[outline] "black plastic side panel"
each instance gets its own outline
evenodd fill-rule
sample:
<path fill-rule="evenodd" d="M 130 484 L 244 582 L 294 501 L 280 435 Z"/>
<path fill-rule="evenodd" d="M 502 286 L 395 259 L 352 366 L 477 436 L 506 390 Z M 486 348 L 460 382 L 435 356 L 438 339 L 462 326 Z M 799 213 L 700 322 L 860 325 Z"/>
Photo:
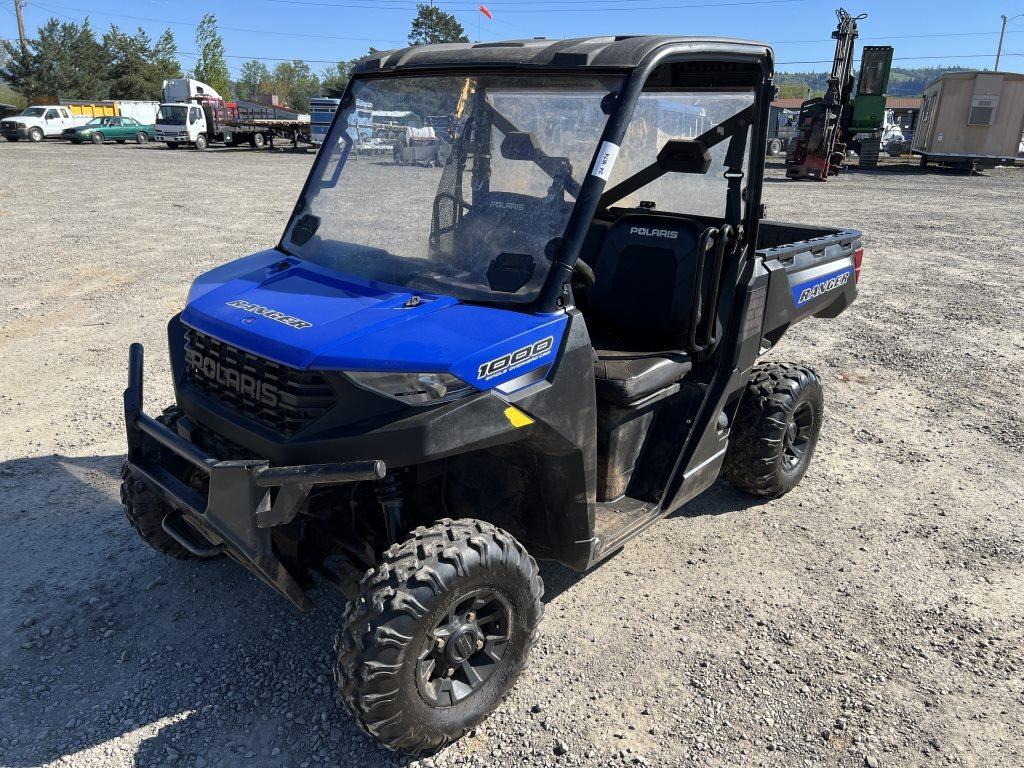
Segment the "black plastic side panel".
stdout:
<path fill-rule="evenodd" d="M 549 387 L 544 389 L 529 387 L 509 397 L 510 401 L 537 420 L 537 428 L 525 444 L 541 458 L 535 480 L 539 487 L 544 504 L 543 512 L 536 510 L 534 514 L 543 514 L 550 539 L 541 543 L 546 555 L 578 570 L 585 568 L 590 560 L 594 537 L 594 501 L 596 494 L 596 414 L 593 347 L 583 317 L 576 309 L 569 309 L 569 322 L 561 355 Z"/>
<path fill-rule="evenodd" d="M 737 311 L 733 312 L 719 352 L 723 357 L 723 371 L 710 382 L 702 402 L 693 419 L 694 434 L 684 453 L 680 469 L 672 479 L 664 507 L 666 511 L 678 508 L 715 482 L 725 455 L 732 422 L 759 351 L 761 338 L 760 328 L 768 277 L 756 259 L 745 264 L 739 279 L 736 299 Z"/>

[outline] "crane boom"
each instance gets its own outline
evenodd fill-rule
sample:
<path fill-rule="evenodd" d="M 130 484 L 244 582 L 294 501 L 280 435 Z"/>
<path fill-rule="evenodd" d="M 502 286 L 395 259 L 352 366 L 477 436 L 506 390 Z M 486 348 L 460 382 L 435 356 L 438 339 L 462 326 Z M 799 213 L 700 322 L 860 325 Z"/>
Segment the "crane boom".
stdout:
<path fill-rule="evenodd" d="M 866 14 L 854 17 L 841 7 L 836 12 L 838 24 L 832 35 L 836 42 L 833 64 L 824 96 L 802 102 L 798 125 L 798 132 L 787 153 L 787 177 L 791 179 L 812 179 L 825 180 L 830 175 L 842 169 L 847 149 L 843 139 L 844 114 L 850 107 L 854 83 L 853 70 L 853 57 L 854 43 L 859 34 L 857 24 Z"/>

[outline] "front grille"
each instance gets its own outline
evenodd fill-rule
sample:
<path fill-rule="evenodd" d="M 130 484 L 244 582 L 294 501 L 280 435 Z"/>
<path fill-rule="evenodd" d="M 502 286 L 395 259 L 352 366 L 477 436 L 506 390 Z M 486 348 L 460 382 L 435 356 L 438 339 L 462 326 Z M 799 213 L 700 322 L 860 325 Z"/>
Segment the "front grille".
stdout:
<path fill-rule="evenodd" d="M 320 373 L 296 370 L 234 347 L 193 329 L 186 329 L 185 340 L 187 382 L 194 388 L 214 398 L 235 412 L 261 424 L 286 437 L 299 432 L 325 413 L 335 402 L 334 392 Z"/>

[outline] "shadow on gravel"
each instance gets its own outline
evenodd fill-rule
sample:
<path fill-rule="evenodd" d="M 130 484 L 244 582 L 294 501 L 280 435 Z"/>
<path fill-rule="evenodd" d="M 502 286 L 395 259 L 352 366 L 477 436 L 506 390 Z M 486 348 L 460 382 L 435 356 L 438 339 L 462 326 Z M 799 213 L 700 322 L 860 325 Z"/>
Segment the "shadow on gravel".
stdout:
<path fill-rule="evenodd" d="M 738 490 L 724 480 L 720 480 L 695 498 L 670 514 L 669 517 L 692 517 L 708 515 L 719 515 L 740 512 L 764 505 L 770 500 L 753 496 Z"/>
<path fill-rule="evenodd" d="M 153 766 L 404 765 L 409 761 L 387 752 L 360 732 L 339 701 L 331 674 L 333 638 L 341 620 L 342 597 L 325 587 L 311 594 L 319 609 L 303 616 L 232 561 L 182 562 L 158 555 L 138 540 L 123 517 L 118 498 L 121 456 L 74 457 L 48 456 L 0 464 L 0 491 L 7 502 L 0 512 L 0 631 L 7 642 L 0 645 L 0 753 L 4 767 L 27 768 L 63 758 L 72 765 L 131 760 L 140 768 Z M 721 514 L 743 510 L 758 501 L 718 484 L 673 515 Z M 586 576 L 553 563 L 541 563 L 548 601 L 573 588 Z"/>
<path fill-rule="evenodd" d="M 124 519 L 117 497 L 121 456 L 74 458 L 51 456 L 0 463 L 0 490 L 6 499 L 0 517 L 0 639 L 0 765 L 24 768 L 62 759 L 69 765 L 132 762 L 140 768 L 160 765 L 193 766 L 405 765 L 409 762 L 384 750 L 359 730 L 338 700 L 331 675 L 332 643 L 341 619 L 341 597 L 327 587 L 314 590 L 318 610 L 303 616 L 232 561 L 181 562 L 156 554 L 138 540 Z"/>

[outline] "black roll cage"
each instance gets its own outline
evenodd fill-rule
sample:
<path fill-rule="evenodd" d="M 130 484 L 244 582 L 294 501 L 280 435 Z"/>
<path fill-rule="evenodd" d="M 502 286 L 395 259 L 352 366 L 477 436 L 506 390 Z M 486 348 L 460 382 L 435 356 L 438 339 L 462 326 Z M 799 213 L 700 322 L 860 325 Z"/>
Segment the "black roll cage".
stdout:
<path fill-rule="evenodd" d="M 599 76 L 625 76 L 616 95 L 610 115 L 595 149 L 550 269 L 537 297 L 532 303 L 512 305 L 516 310 L 551 314 L 558 311 L 591 223 L 599 209 L 607 181 L 591 172 L 605 143 L 621 145 L 644 87 L 657 67 L 664 64 L 696 62 L 755 64 L 760 67 L 760 82 L 754 85 L 752 136 L 747 152 L 749 175 L 743 200 L 744 208 L 738 249 L 742 260 L 750 257 L 749 244 L 757 242 L 758 223 L 762 215 L 761 197 L 770 106 L 775 94 L 773 82 L 773 63 L 771 55 L 731 53 L 694 52 L 688 43 L 670 42 L 652 50 L 635 66 L 626 70 L 619 67 L 588 67 L 575 73 Z M 414 77 L 504 74 L 523 76 L 570 75 L 575 72 L 559 68 L 528 66 L 478 66 L 468 69 L 450 66 L 420 68 L 398 72 L 360 73 L 349 80 L 327 133 L 332 136 L 337 121 L 352 102 L 354 84 L 359 81 Z M 278 244 L 278 249 L 289 253 L 283 242 L 292 220 L 305 206 L 306 196 L 317 166 L 314 161 L 305 181 L 292 213 Z"/>

